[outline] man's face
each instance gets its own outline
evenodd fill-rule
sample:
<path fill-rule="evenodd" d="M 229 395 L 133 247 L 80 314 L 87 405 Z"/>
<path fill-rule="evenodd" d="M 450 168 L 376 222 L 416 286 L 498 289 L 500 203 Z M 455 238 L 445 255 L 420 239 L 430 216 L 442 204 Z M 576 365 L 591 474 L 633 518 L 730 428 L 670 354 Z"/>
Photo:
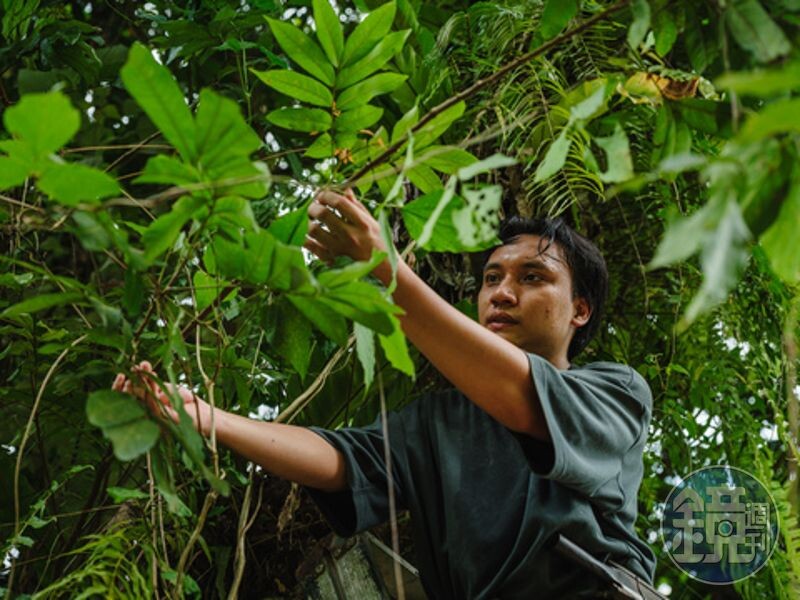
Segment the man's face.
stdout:
<path fill-rule="evenodd" d="M 478 301 L 479 320 L 482 325 L 526 351 L 536 353 L 564 368 L 569 344 L 575 330 L 587 322 L 590 315 L 589 306 L 583 298 L 573 298 L 570 270 L 557 243 L 552 243 L 540 254 L 540 236 L 524 233 L 510 243 L 500 247 L 493 252 L 485 266 Z M 548 246 L 545 240 L 541 248 Z"/>

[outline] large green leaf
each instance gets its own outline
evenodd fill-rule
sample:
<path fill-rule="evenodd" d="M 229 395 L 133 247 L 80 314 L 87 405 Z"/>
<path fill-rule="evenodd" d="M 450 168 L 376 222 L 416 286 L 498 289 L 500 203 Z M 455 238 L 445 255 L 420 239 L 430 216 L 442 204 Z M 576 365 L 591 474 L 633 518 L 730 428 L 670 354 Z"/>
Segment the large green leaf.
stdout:
<path fill-rule="evenodd" d="M 7 130 L 16 138 L 21 138 L 29 145 L 34 156 L 41 157 L 53 153 L 67 143 L 77 132 L 80 126 L 80 116 L 77 110 L 73 108 L 68 98 L 58 91 L 44 94 L 31 94 L 23 96 L 17 104 L 6 109 L 3 115 L 3 120 Z"/>
<path fill-rule="evenodd" d="M 352 281 L 343 285 L 327 290 L 318 300 L 335 311 L 349 319 L 360 323 L 382 334 L 390 334 L 392 330 L 391 313 L 400 310 L 384 298 L 380 290 L 374 285 L 360 281 Z"/>
<path fill-rule="evenodd" d="M 277 41 L 290 58 L 311 75 L 329 86 L 333 86 L 335 76 L 333 67 L 320 48 L 309 36 L 293 25 L 267 17 L 270 28 Z"/>
<path fill-rule="evenodd" d="M 205 200 L 198 197 L 188 196 L 180 199 L 175 203 L 170 211 L 160 216 L 148 226 L 142 237 L 142 241 L 144 248 L 144 257 L 147 262 L 152 262 L 173 245 L 182 228 L 197 210 L 204 206 Z"/>
<path fill-rule="evenodd" d="M 365 388 L 369 388 L 374 378 L 376 358 L 375 357 L 375 335 L 372 330 L 358 323 L 354 323 L 354 332 L 356 343 L 356 353 L 363 370 Z"/>
<path fill-rule="evenodd" d="M 759 112 L 750 116 L 742 127 L 737 137 L 740 142 L 751 143 L 775 134 L 790 131 L 800 131 L 800 121 L 797 117 L 800 112 L 800 98 L 784 98 L 769 104 Z"/>
<path fill-rule="evenodd" d="M 393 22 L 396 10 L 396 2 L 388 2 L 370 12 L 367 16 L 355 29 L 346 40 L 341 62 L 345 67 L 357 61 L 370 52 L 373 47 L 388 34 Z"/>
<path fill-rule="evenodd" d="M 611 136 L 594 138 L 593 141 L 605 151 L 607 168 L 604 172 L 599 173 L 599 176 L 602 181 L 608 183 L 618 183 L 629 180 L 633 175 L 633 164 L 627 135 L 621 125 L 617 122 L 614 133 Z"/>
<path fill-rule="evenodd" d="M 266 119 L 270 122 L 280 127 L 294 131 L 307 132 L 307 133 L 327 131 L 332 126 L 333 120 L 329 112 L 319 109 L 314 109 L 299 107 L 282 107 L 267 114 Z"/>
<path fill-rule="evenodd" d="M 156 61 L 148 48 L 139 43 L 134 43 L 130 51 L 127 62 L 119 73 L 127 89 L 167 140 L 171 143 L 186 161 L 193 162 L 197 156 L 192 116 L 182 92 L 170 72 Z"/>
<path fill-rule="evenodd" d="M 800 253 L 797 248 L 797 238 L 800 231 L 800 177 L 795 173 L 789 193 L 782 203 L 778 216 L 772 224 L 761 237 L 760 241 L 768 257 L 773 270 L 782 280 L 790 284 L 797 284 L 800 280 Z"/>
<path fill-rule="evenodd" d="M 535 182 L 541 182 L 547 180 L 558 172 L 565 163 L 571 144 L 571 139 L 567 134 L 569 129 L 565 127 L 560 133 L 550 146 L 544 158 L 537 168 L 534 179 Z"/>
<path fill-rule="evenodd" d="M 328 108 L 332 105 L 333 97 L 329 89 L 314 79 L 293 71 L 286 70 L 254 71 L 254 74 L 268 86 L 292 98 L 312 104 Z"/>
<path fill-rule="evenodd" d="M 40 294 L 13 305 L 5 309 L 0 315 L 5 318 L 14 317 L 24 314 L 30 314 L 58 306 L 79 302 L 84 300 L 84 295 L 76 292 L 59 292 L 61 293 Z"/>
<path fill-rule="evenodd" d="M 388 255 L 384 252 L 374 252 L 369 261 L 356 261 L 344 267 L 336 269 L 330 269 L 320 273 L 317 277 L 318 282 L 323 286 L 329 288 L 337 287 L 362 278 L 370 274 Z"/>
<path fill-rule="evenodd" d="M 407 204 L 402 209 L 402 217 L 409 234 L 419 243 L 420 247 L 426 250 L 438 252 L 464 252 L 473 251 L 477 249 L 462 242 L 454 220 L 454 215 L 468 207 L 461 197 L 448 194 L 446 190 L 437 190 L 431 193 L 426 194 Z"/>
<path fill-rule="evenodd" d="M 407 79 L 407 76 L 395 73 L 380 73 L 350 87 L 340 93 L 336 100 L 336 106 L 338 110 L 344 111 L 349 110 L 368 103 L 373 98 L 378 95 L 384 94 L 395 90 Z"/>
<path fill-rule="evenodd" d="M 709 310 L 724 300 L 739 280 L 749 255 L 747 244 L 750 238 L 750 233 L 742 217 L 739 206 L 733 199 L 725 203 L 722 215 L 712 235 L 708 236 L 704 242 L 700 257 L 703 274 L 703 283 L 687 308 L 682 321 L 683 326 L 690 324 L 701 314 Z"/>
<path fill-rule="evenodd" d="M 345 319 L 323 303 L 319 299 L 293 294 L 287 294 L 288 300 L 317 328 L 325 335 L 340 346 L 344 346 L 347 341 L 347 325 Z"/>
<path fill-rule="evenodd" d="M 208 89 L 203 89 L 200 93 L 199 104 L 196 117 L 196 145 L 199 165 L 210 170 L 220 167 L 229 168 L 232 159 L 246 159 L 262 145 L 258 136 L 246 123 L 237 104 L 232 100 L 224 97 Z"/>
<path fill-rule="evenodd" d="M 415 376 L 415 369 L 414 364 L 409 354 L 406 338 L 400 326 L 399 321 L 395 316 L 391 318 L 393 330 L 389 335 L 379 335 L 380 344 L 387 358 L 392 366 L 411 377 Z"/>
<path fill-rule="evenodd" d="M 383 109 L 368 104 L 351 110 L 345 111 L 336 118 L 335 125 L 336 132 L 358 132 L 367 128 L 378 122 L 383 114 Z"/>
<path fill-rule="evenodd" d="M 277 350 L 299 374 L 302 380 L 306 376 L 311 356 L 311 325 L 307 318 L 301 313 L 289 302 L 281 302 L 280 307 L 280 317 L 275 337 Z"/>
<path fill-rule="evenodd" d="M 0 190 L 16 187 L 23 184 L 30 172 L 29 165 L 13 157 L 0 156 Z"/>
<path fill-rule="evenodd" d="M 335 66 L 339 66 L 339 60 L 342 54 L 344 45 L 344 39 L 341 25 L 338 17 L 328 0 L 313 0 L 313 13 L 317 36 L 324 51 L 331 63 Z"/>
<path fill-rule="evenodd" d="M 502 187 L 498 185 L 487 185 L 476 187 L 463 187 L 462 192 L 466 206 L 452 214 L 452 220 L 458 232 L 458 236 L 463 248 L 472 251 L 483 250 L 500 244 L 501 242 L 497 236 L 500 219 L 500 209 L 502 193 Z"/>
<path fill-rule="evenodd" d="M 104 198 L 112 196 L 120 193 L 120 188 L 116 180 L 106 173 L 86 165 L 71 163 L 54 163 L 46 167 L 37 183 L 38 187 L 52 198 L 62 204 L 74 206 L 81 202 L 95 203 Z"/>
<path fill-rule="evenodd" d="M 540 30 L 542 37 L 546 40 L 554 37 L 561 32 L 570 20 L 576 15 L 578 10 L 579 0 L 546 0 L 542 14 L 540 25 Z"/>
<path fill-rule="evenodd" d="M 130 395 L 110 390 L 100 390 L 90 394 L 86 406 L 87 417 L 90 423 L 102 429 L 104 435 L 112 442 L 115 456 L 120 460 L 126 461 L 131 460 L 147 452 L 157 442 L 160 432 L 159 427 L 153 422 L 147 418 L 147 413 L 139 401 Z"/>
<path fill-rule="evenodd" d="M 268 232 L 280 241 L 286 244 L 297 246 L 303 246 L 308 229 L 308 203 L 304 203 L 302 206 L 282 216 L 271 223 L 268 228 Z"/>
<path fill-rule="evenodd" d="M 199 182 L 201 178 L 199 173 L 195 167 L 182 161 L 177 157 L 160 154 L 149 158 L 141 175 L 134 180 L 134 183 L 171 184 L 182 186 Z"/>
<path fill-rule="evenodd" d="M 800 89 L 800 60 L 795 60 L 775 69 L 759 69 L 726 73 L 715 81 L 715 86 L 721 89 L 727 89 L 742 95 L 748 95 L 762 97 L 768 97 Z"/>
<path fill-rule="evenodd" d="M 631 4 L 631 11 L 633 18 L 628 31 L 627 40 L 630 46 L 635 49 L 642 43 L 650 27 L 651 14 L 649 4 L 647 0 L 633 0 Z"/>
<path fill-rule="evenodd" d="M 725 17 L 728 28 L 736 41 L 742 48 L 748 51 L 760 62 L 766 63 L 789 53 L 793 47 L 782 30 L 772 19 L 758 0 L 730 0 L 725 9 Z"/>
<path fill-rule="evenodd" d="M 461 101 L 450 107 L 432 119 L 418 130 L 414 133 L 415 149 L 420 150 L 428 146 L 441 136 L 450 126 L 454 122 L 462 116 L 466 107 L 465 103 Z"/>
<path fill-rule="evenodd" d="M 344 89 L 362 80 L 383 67 L 402 47 L 411 30 L 405 30 L 388 34 L 363 58 L 340 70 L 336 78 L 336 86 L 340 89 Z"/>

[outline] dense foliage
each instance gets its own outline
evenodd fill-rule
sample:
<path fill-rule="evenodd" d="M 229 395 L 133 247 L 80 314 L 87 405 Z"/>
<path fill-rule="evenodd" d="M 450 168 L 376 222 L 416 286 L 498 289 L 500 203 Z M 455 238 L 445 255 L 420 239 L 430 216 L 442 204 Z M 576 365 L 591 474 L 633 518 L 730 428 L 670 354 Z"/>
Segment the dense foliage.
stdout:
<path fill-rule="evenodd" d="M 178 424 L 154 418 L 131 398 L 108 390 L 113 374 L 146 357 L 168 381 L 190 384 L 218 406 L 263 418 L 332 427 L 366 423 L 442 381 L 405 344 L 389 294 L 366 276 L 376 262 L 320 265 L 302 252 L 307 204 L 315 188 L 354 186 L 396 246 L 441 293 L 471 315 L 476 284 L 466 253 L 491 246 L 500 214 L 560 214 L 599 243 L 613 277 L 606 326 L 581 359 L 625 361 L 643 373 L 654 391 L 655 409 L 640 500 L 639 532 L 659 555 L 657 582 L 674 597 L 791 598 L 800 593 L 800 531 L 798 527 L 796 382 L 800 209 L 800 97 L 800 4 L 795 0 L 619 1 L 397 2 L 393 3 L 259 0 L 56 2 L 48 0 L 2 0 L 0 79 L 3 129 L 0 133 L 0 401 L 4 417 L 0 425 L 0 596 L 107 597 L 280 595 L 296 582 L 280 534 L 294 531 L 296 546 L 325 533 L 312 515 L 297 527 L 286 525 L 297 505 L 296 490 L 280 485 L 196 434 L 186 413 Z M 726 590 L 693 583 L 666 558 L 659 535 L 660 508 L 676 479 L 708 464 L 730 464 L 752 472 L 770 487 L 781 512 L 781 540 L 771 560 L 757 575 Z"/>

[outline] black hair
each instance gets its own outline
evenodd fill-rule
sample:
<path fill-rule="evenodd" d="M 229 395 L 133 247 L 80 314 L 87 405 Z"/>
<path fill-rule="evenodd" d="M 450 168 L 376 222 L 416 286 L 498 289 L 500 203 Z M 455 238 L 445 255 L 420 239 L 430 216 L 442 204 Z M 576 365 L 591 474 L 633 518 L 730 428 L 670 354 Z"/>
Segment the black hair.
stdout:
<path fill-rule="evenodd" d="M 512 243 L 521 235 L 529 234 L 540 236 L 540 252 L 545 252 L 553 242 L 560 247 L 571 274 L 572 290 L 573 298 L 579 297 L 585 299 L 591 310 L 590 318 L 585 325 L 576 330 L 569 345 L 567 357 L 570 361 L 586 347 L 599 328 L 608 293 L 608 270 L 604 259 L 596 245 L 578 233 L 560 218 L 526 218 L 514 216 L 502 222 L 498 235 L 502 244 L 488 250 L 483 254 L 482 263 L 484 268 L 492 253 L 499 247 Z"/>

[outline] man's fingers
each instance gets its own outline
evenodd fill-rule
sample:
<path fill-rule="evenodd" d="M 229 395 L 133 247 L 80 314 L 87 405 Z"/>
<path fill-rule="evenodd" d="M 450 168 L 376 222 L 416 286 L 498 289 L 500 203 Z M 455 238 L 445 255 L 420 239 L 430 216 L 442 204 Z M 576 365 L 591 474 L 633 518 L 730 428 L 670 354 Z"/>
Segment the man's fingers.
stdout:
<path fill-rule="evenodd" d="M 115 378 L 112 384 L 111 388 L 115 391 L 121 392 L 126 381 L 125 375 L 122 373 L 118 373 Z"/>
<path fill-rule="evenodd" d="M 333 256 L 324 245 L 320 244 L 317 240 L 307 236 L 304 245 L 305 248 L 314 254 L 321 260 L 329 264 L 333 263 Z"/>
<path fill-rule="evenodd" d="M 359 224 L 363 225 L 363 212 L 364 208 L 351 192 L 350 197 L 327 190 L 322 190 L 315 196 L 315 201 L 311 206 L 317 203 L 337 210 L 346 220 L 353 224 Z"/>

